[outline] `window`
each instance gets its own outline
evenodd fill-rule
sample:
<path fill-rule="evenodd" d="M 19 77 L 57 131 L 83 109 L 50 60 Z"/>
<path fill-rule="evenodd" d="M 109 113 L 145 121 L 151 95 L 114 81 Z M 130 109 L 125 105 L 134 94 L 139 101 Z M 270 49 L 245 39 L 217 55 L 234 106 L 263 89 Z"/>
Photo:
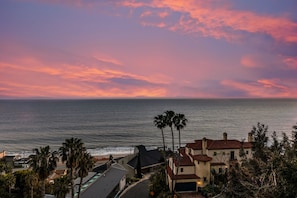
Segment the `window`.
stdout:
<path fill-rule="evenodd" d="M 222 155 L 225 155 L 225 152 L 223 152 Z"/>
<path fill-rule="evenodd" d="M 249 154 L 248 150 L 247 149 L 246 154 Z"/>
<path fill-rule="evenodd" d="M 205 177 L 203 177 L 203 181 L 206 182 L 207 180 L 207 178 Z"/>
<path fill-rule="evenodd" d="M 183 172 L 183 168 L 180 168 L 180 172 Z"/>
<path fill-rule="evenodd" d="M 219 173 L 222 173 L 222 168 L 219 168 Z"/>
<path fill-rule="evenodd" d="M 214 151 L 213 156 L 216 156 L 217 154 L 217 152 L 215 152 Z"/>
<path fill-rule="evenodd" d="M 230 160 L 235 160 L 235 153 L 236 152 L 232 151 L 230 153 Z"/>

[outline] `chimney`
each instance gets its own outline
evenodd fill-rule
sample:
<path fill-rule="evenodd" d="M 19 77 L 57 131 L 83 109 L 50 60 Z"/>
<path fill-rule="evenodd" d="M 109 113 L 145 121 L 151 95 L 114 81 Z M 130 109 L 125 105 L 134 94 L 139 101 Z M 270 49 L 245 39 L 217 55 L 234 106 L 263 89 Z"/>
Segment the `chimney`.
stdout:
<path fill-rule="evenodd" d="M 249 133 L 248 134 L 248 142 L 253 142 L 253 136 L 251 132 Z"/>
<path fill-rule="evenodd" d="M 227 140 L 227 133 L 225 131 L 223 134 L 223 140 Z"/>
<path fill-rule="evenodd" d="M 206 154 L 207 144 L 207 139 L 204 137 L 202 140 L 202 154 L 206 155 L 204 154 Z"/>

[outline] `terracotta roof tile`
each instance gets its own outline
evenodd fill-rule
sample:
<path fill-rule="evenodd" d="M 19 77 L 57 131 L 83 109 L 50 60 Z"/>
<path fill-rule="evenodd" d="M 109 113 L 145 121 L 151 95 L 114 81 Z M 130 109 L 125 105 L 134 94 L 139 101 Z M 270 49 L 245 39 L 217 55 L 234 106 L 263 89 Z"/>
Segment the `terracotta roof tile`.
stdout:
<path fill-rule="evenodd" d="M 197 155 L 191 155 L 190 153 L 190 155 L 193 159 L 198 161 L 207 162 L 212 160 L 212 158 L 206 155 L 201 155 L 203 154 Z"/>
<path fill-rule="evenodd" d="M 224 149 L 240 149 L 242 145 L 242 143 L 240 141 L 236 140 L 215 140 L 209 145 L 207 145 L 207 147 L 209 150 Z M 243 145 L 244 148 L 251 148 L 252 146 L 253 145 L 249 142 L 245 142 Z"/>
<path fill-rule="evenodd" d="M 240 149 L 241 145 L 241 142 L 237 140 L 216 140 L 206 139 L 207 143 L 207 149 L 210 150 L 227 149 Z M 202 150 L 202 140 L 195 140 L 195 143 L 188 143 L 186 146 L 186 147 L 191 148 L 195 150 Z M 244 148 L 252 148 L 252 143 L 250 142 L 244 142 L 243 145 Z"/>
<path fill-rule="evenodd" d="M 195 142 L 196 143 L 190 143 L 186 144 L 187 149 L 188 148 L 191 148 L 195 150 L 201 150 L 202 148 L 201 141 L 200 144 Z"/>
<path fill-rule="evenodd" d="M 178 157 L 178 156 L 174 158 L 174 162 L 177 167 L 179 163 L 179 166 L 193 166 L 194 164 L 189 157 L 185 152 L 185 148 L 181 148 L 180 150 L 181 156 L 179 160 Z"/>

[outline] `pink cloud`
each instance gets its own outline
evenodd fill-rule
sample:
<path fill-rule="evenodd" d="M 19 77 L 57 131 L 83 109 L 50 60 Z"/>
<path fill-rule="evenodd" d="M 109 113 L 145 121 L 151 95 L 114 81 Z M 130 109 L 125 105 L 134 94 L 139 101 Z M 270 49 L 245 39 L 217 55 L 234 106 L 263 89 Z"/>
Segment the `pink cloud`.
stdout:
<path fill-rule="evenodd" d="M 152 12 L 150 11 L 146 11 L 144 12 L 140 15 L 141 19 L 143 17 L 151 16 L 152 14 Z"/>
<path fill-rule="evenodd" d="M 233 10 L 228 6 L 224 6 L 220 7 L 216 6 L 214 1 L 190 1 L 178 0 L 174 1 L 170 0 L 154 0 L 149 3 L 143 3 L 132 1 L 128 1 L 120 2 L 121 5 L 133 8 L 148 7 L 162 9 L 170 9 L 171 11 L 180 13 L 181 17 L 178 22 L 168 28 L 173 31 L 180 31 L 188 33 L 199 33 L 206 36 L 217 38 L 224 38 L 228 40 L 237 39 L 241 37 L 240 31 L 251 33 L 255 33 L 266 34 L 279 41 L 295 43 L 297 42 L 297 23 L 285 17 L 281 17 L 257 14 L 251 11 Z"/>
<path fill-rule="evenodd" d="M 161 77 L 156 76 L 154 77 L 138 75 L 119 70 L 111 69 L 100 69 L 93 65 L 85 66 L 60 63 L 56 66 L 33 57 L 28 56 L 21 58 L 15 63 L 0 62 L 0 87 L 2 87 L 2 92 L 1 97 L 48 97 L 67 98 L 84 97 L 88 98 L 103 97 L 158 97 L 165 96 L 167 92 Z M 115 82 L 111 79 L 123 79 L 123 82 L 127 81 L 130 84 L 123 84 Z M 104 63 L 113 63 L 115 59 L 110 58 L 105 60 Z M 133 84 L 134 81 L 138 82 L 142 82 L 142 85 Z M 161 82 L 163 84 L 156 85 Z"/>
<path fill-rule="evenodd" d="M 247 82 L 242 82 L 231 80 L 224 80 L 220 83 L 224 86 L 232 88 L 238 91 L 242 91 L 246 93 L 248 98 L 249 97 L 257 97 L 266 98 L 271 97 L 280 98 L 284 97 L 291 98 L 296 98 L 297 96 L 297 87 L 293 85 L 296 84 L 296 80 L 289 80 L 285 83 L 281 82 L 281 80 L 279 79 L 261 79 L 256 81 L 245 83 Z"/>
<path fill-rule="evenodd" d="M 243 56 L 240 61 L 241 64 L 246 67 L 251 68 L 255 68 L 259 66 L 258 62 L 256 61 L 254 57 L 250 55 L 245 55 L 247 56 Z"/>
<path fill-rule="evenodd" d="M 99 53 L 97 53 L 93 56 L 96 60 L 101 61 L 106 63 L 110 63 L 116 65 L 122 65 L 124 64 L 120 61 L 116 59 L 111 57 L 111 56 L 105 54 Z"/>
<path fill-rule="evenodd" d="M 127 0 L 115 2 L 102 2 L 94 1 L 72 0 L 54 0 L 56 1 L 43 0 L 43 2 L 70 5 L 79 7 L 96 8 L 108 5 L 114 5 L 126 7 L 134 9 L 140 8 L 144 8 L 147 10 L 140 15 L 141 19 L 148 16 L 157 16 L 161 19 L 163 19 L 169 15 L 169 11 L 179 13 L 182 17 L 172 25 L 168 20 L 166 24 L 154 23 L 150 24 L 162 28 L 166 26 L 170 31 L 181 31 L 187 33 L 197 33 L 209 37 L 213 37 L 218 39 L 223 38 L 227 40 L 234 40 L 242 37 L 242 32 L 245 32 L 253 34 L 265 34 L 270 36 L 277 41 L 292 43 L 297 43 L 297 23 L 294 21 L 288 18 L 286 14 L 283 16 L 276 16 L 265 14 L 260 14 L 250 11 L 232 9 L 232 4 L 225 1 L 218 6 L 218 2 L 213 0 L 198 1 L 188 0 L 187 1 L 181 0 L 157 0 L 143 1 Z M 146 23 L 142 21 L 141 24 L 145 25 Z M 163 20 L 162 23 L 166 23 Z"/>
<path fill-rule="evenodd" d="M 169 12 L 164 11 L 159 13 L 158 14 L 160 18 L 164 18 L 168 16 L 169 16 Z"/>
<path fill-rule="evenodd" d="M 297 69 L 297 57 L 287 57 L 283 59 L 283 62 L 291 69 Z"/>
<path fill-rule="evenodd" d="M 141 25 L 146 26 L 151 26 L 156 27 L 163 28 L 167 26 L 166 23 L 162 22 L 143 22 L 145 21 L 141 22 Z"/>

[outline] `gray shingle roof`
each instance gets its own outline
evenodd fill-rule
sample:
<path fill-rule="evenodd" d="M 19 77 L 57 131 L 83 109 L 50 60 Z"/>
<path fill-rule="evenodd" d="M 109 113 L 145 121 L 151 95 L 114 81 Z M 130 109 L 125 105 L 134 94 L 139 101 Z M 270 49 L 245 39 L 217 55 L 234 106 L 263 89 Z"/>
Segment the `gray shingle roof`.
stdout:
<path fill-rule="evenodd" d="M 82 192 L 81 197 L 84 198 L 96 198 L 101 197 L 103 198 L 108 196 L 119 183 L 124 176 L 126 175 L 126 171 L 121 165 L 117 164 L 112 164 L 110 168 L 106 171 L 95 181 L 84 191 Z"/>
<path fill-rule="evenodd" d="M 137 146 L 139 150 L 140 156 L 140 160 L 141 168 L 143 168 L 159 164 L 163 162 L 162 160 L 162 156 L 159 150 L 158 149 L 152 150 L 147 151 L 143 145 L 139 145 L 141 146 Z M 136 169 L 137 165 L 138 158 L 137 154 L 135 157 L 130 160 L 127 164 L 132 167 Z"/>

